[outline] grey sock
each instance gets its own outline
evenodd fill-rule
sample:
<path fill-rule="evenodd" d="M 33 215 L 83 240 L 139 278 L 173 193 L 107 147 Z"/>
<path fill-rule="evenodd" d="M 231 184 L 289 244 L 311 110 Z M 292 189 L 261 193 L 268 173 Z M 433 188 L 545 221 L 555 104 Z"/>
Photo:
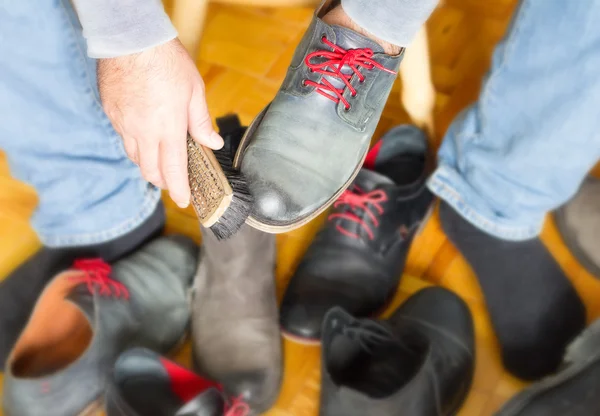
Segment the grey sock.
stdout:
<path fill-rule="evenodd" d="M 444 231 L 450 240 L 462 254 L 474 270 L 484 294 L 493 325 L 500 342 L 505 367 L 515 375 L 528 380 L 540 378 L 556 370 L 570 341 L 584 329 L 586 316 L 585 309 L 573 287 L 541 240 L 537 238 L 525 241 L 506 241 L 487 234 L 465 220 L 443 201 L 440 207 L 440 217 Z"/>

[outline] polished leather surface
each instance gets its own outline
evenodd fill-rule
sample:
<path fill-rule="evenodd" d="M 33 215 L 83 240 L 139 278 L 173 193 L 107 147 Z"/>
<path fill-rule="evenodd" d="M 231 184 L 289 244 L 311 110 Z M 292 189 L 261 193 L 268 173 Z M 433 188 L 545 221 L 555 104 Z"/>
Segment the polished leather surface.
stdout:
<path fill-rule="evenodd" d="M 400 126 L 384 136 L 379 153 L 385 153 L 385 157 L 392 159 L 392 169 L 396 157 L 404 157 L 398 163 L 414 162 L 416 171 L 411 172 L 417 179 L 408 184 L 398 185 L 388 177 L 372 170 L 362 169 L 350 189 L 359 188 L 363 193 L 384 192 L 388 200 L 378 203 L 382 213 L 371 203 L 367 204 L 367 209 L 359 208 L 352 209 L 346 204 L 334 205 L 332 215 L 351 214 L 364 222 L 352 221 L 345 217 L 330 217 L 309 248 L 291 280 L 284 297 L 281 308 L 281 324 L 286 333 L 300 338 L 319 339 L 322 321 L 327 311 L 334 306 L 341 306 L 355 317 L 369 317 L 381 311 L 396 292 L 411 243 L 423 219 L 430 208 L 433 196 L 425 186 L 427 176 L 425 158 L 427 146 L 423 132 L 411 126 Z M 375 215 L 375 220 L 369 216 L 369 211 Z"/>
<path fill-rule="evenodd" d="M 131 255 L 117 262 L 112 268 L 112 278 L 122 283 L 129 291 L 129 299 L 90 294 L 85 284 L 78 285 L 68 298 L 84 312 L 93 329 L 93 338 L 87 350 L 72 364 L 45 377 L 29 378 L 19 378 L 12 375 L 10 362 L 5 373 L 3 405 L 7 416 L 69 416 L 79 414 L 91 403 L 101 398 L 114 363 L 121 352 L 132 347 L 141 346 L 165 353 L 175 346 L 183 335 L 189 322 L 187 291 L 197 264 L 197 246 L 188 238 L 177 236 L 158 238 Z"/>
<path fill-rule="evenodd" d="M 203 242 L 200 265 L 195 279 L 192 318 L 192 337 L 195 361 L 201 374 L 222 383 L 225 392 L 228 397 L 242 397 L 255 414 L 265 411 L 272 405 L 278 396 L 282 374 L 282 350 L 275 290 L 274 272 L 275 264 L 275 239 L 273 235 L 263 233 L 244 225 L 241 230 L 229 240 L 219 241 L 209 232 L 203 232 Z"/>
<path fill-rule="evenodd" d="M 414 416 L 452 416 L 458 411 L 469 389 L 474 369 L 474 332 L 472 319 L 467 305 L 455 295 L 443 288 L 426 288 L 414 295 L 386 321 L 358 320 L 339 308 L 332 309 L 327 315 L 323 324 L 322 377 L 320 416 L 384 416 L 404 414 Z M 372 360 L 380 360 L 385 351 L 395 347 L 398 354 L 389 356 L 389 362 L 377 364 L 379 371 L 387 375 L 386 379 L 361 379 L 362 385 L 371 389 L 369 393 L 352 385 L 350 381 L 354 372 L 366 365 L 357 368 L 355 360 L 347 359 L 345 363 L 339 357 L 351 357 L 358 352 Z M 374 390 L 371 385 L 381 385 L 382 391 Z M 404 381 L 393 384 L 397 379 Z"/>
<path fill-rule="evenodd" d="M 189 402 L 184 402 L 184 398 L 177 395 L 173 387 L 172 377 L 183 377 L 179 374 L 171 375 L 163 362 L 167 359 L 161 358 L 158 354 L 146 349 L 136 348 L 123 353 L 115 364 L 111 381 L 107 388 L 105 399 L 105 405 L 107 416 L 175 416 L 223 416 L 224 400 L 221 394 L 214 386 L 210 388 L 210 382 L 190 373 L 195 379 L 185 376 L 185 390 L 187 394 L 197 387 L 199 394 Z M 182 372 L 189 373 L 187 369 L 181 368 Z M 180 366 L 171 362 L 172 367 Z"/>
<path fill-rule="evenodd" d="M 349 29 L 325 24 L 318 15 L 318 9 L 309 28 L 297 49 L 280 90 L 270 105 L 249 129 L 249 143 L 241 158 L 241 170 L 248 179 L 251 191 L 255 199 L 255 210 L 251 217 L 258 222 L 274 226 L 290 226 L 311 215 L 324 206 L 350 179 L 358 167 L 367 150 L 396 76 L 381 70 L 358 67 L 364 78 L 364 83 L 355 75 L 350 82 L 357 93 L 355 98 L 347 87 L 342 95 L 352 106 L 347 112 L 344 104 L 335 102 L 318 93 L 313 86 L 306 86 L 304 82 L 308 80 L 319 83 L 324 79 L 338 88 L 343 86 L 342 80 L 311 71 L 305 63 L 307 55 L 318 50 L 333 50 L 322 41 L 323 36 L 344 49 L 370 48 L 374 53 L 373 60 L 392 71 L 397 71 L 402 56 L 387 56 L 378 44 Z M 312 62 L 323 62 L 325 58 L 313 58 Z M 351 71 L 345 64 L 343 72 Z"/>

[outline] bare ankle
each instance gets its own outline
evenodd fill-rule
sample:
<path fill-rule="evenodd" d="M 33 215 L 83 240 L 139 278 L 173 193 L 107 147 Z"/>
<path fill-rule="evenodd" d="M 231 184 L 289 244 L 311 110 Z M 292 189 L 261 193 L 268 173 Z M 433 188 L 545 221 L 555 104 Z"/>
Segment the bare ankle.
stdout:
<path fill-rule="evenodd" d="M 337 25 L 351 29 L 367 37 L 378 43 L 383 48 L 385 53 L 391 55 L 397 55 L 402 51 L 402 47 L 389 43 L 379 38 L 368 32 L 353 21 L 344 11 L 341 5 L 337 5 L 323 16 L 323 21 L 330 25 Z"/>

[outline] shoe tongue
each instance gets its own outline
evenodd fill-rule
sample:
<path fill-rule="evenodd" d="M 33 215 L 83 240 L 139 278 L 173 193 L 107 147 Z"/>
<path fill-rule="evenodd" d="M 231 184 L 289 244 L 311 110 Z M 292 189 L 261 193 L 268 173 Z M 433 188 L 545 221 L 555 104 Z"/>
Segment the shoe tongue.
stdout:
<path fill-rule="evenodd" d="M 373 52 L 383 52 L 383 50 L 377 43 L 362 35 L 350 29 L 335 25 L 331 26 L 336 36 L 336 39 L 328 39 L 338 46 L 346 50 L 369 48 L 373 50 Z M 347 88 L 345 84 L 339 77 L 325 75 L 326 79 L 335 87 L 341 89 Z M 353 74 L 353 70 L 345 64 L 340 71 L 344 74 L 349 75 Z M 328 67 L 328 71 L 334 71 L 338 68 L 334 65 Z M 324 50 L 331 51 L 331 48 L 327 45 L 321 45 Z M 359 66 L 361 73 L 364 69 Z"/>
<path fill-rule="evenodd" d="M 80 284 L 73 289 L 66 297 L 66 299 L 77 306 L 83 313 L 89 321 L 92 326 L 95 319 L 95 306 L 94 295 L 90 293 L 86 286 Z"/>
<path fill-rule="evenodd" d="M 382 47 L 377 43 L 353 30 L 341 26 L 333 25 L 331 27 L 336 35 L 335 44 L 346 50 L 368 48 L 372 50 L 373 52 L 378 53 L 384 52 Z"/>
<path fill-rule="evenodd" d="M 361 169 L 358 174 L 354 182 L 362 191 L 367 192 L 377 189 L 385 185 L 394 185 L 393 181 L 387 177 L 381 174 L 371 170 L 367 169 Z"/>
<path fill-rule="evenodd" d="M 225 409 L 225 404 L 223 396 L 216 388 L 212 388 L 201 393 L 181 408 L 174 416 L 223 416 Z"/>

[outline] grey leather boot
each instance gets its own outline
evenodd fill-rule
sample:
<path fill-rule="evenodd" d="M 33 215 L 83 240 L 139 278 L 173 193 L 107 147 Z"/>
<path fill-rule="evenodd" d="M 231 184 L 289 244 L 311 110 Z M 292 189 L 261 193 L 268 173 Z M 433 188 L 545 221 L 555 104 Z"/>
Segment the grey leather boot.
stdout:
<path fill-rule="evenodd" d="M 196 268 L 198 249 L 192 240 L 178 236 L 157 238 L 133 254 L 110 266 L 99 259 L 87 259 L 76 261 L 73 269 L 59 274 L 49 283 L 40 297 L 28 323 L 18 339 L 8 360 L 5 371 L 3 391 L 3 407 L 5 416 L 88 416 L 102 414 L 102 397 L 113 365 L 120 353 L 131 347 L 144 347 L 166 354 L 181 341 L 189 323 L 189 306 L 187 292 Z"/>
<path fill-rule="evenodd" d="M 589 177 L 584 182 L 575 197 L 555 213 L 556 222 L 559 230 L 567 246 L 580 263 L 591 273 L 600 278 L 600 179 Z"/>
<path fill-rule="evenodd" d="M 247 223 L 256 228 L 271 233 L 286 232 L 305 224 L 322 212 L 347 188 L 358 172 L 367 153 L 373 135 L 397 74 L 402 55 L 392 56 L 385 54 L 379 44 L 350 29 L 325 23 L 322 19 L 329 9 L 332 1 L 326 0 L 317 9 L 311 24 L 296 51 L 285 79 L 278 93 L 270 105 L 257 116 L 243 137 L 235 159 L 235 164 L 247 177 L 255 202 L 255 209 Z"/>
<path fill-rule="evenodd" d="M 275 237 L 245 226 L 230 240 L 218 241 L 211 232 L 204 232 L 200 263 L 195 281 L 192 314 L 192 334 L 195 363 L 202 374 L 221 383 L 227 396 L 239 398 L 249 405 L 253 414 L 259 414 L 269 409 L 277 398 L 280 389 L 282 366 L 281 338 L 279 325 L 274 276 L 275 258 Z"/>

